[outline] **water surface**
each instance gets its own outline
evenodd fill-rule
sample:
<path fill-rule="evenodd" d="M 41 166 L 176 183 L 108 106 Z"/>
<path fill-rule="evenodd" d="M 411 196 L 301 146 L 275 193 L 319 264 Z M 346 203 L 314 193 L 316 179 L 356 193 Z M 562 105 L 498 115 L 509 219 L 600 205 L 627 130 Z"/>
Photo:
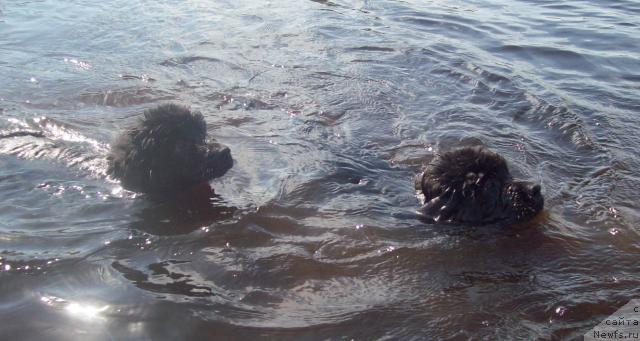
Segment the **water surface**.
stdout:
<path fill-rule="evenodd" d="M 18 131 L 44 134 L 0 139 L 0 335 L 2 339 L 56 340 L 195 339 L 569 339 L 578 337 L 640 293 L 638 211 L 640 123 L 640 5 L 633 1 L 392 1 L 122 1 L 41 0 L 0 2 L 0 135 Z M 143 110 L 164 102 L 180 102 L 204 113 L 210 133 L 233 150 L 234 168 L 212 184 L 218 194 L 210 208 L 198 209 L 157 202 L 125 191 L 105 174 L 105 154 L 117 133 L 137 120 Z M 541 182 L 547 210 L 533 222 L 516 226 L 449 226 L 421 222 L 412 177 L 437 153 L 468 145 L 484 145 L 504 155 L 516 176 Z"/>

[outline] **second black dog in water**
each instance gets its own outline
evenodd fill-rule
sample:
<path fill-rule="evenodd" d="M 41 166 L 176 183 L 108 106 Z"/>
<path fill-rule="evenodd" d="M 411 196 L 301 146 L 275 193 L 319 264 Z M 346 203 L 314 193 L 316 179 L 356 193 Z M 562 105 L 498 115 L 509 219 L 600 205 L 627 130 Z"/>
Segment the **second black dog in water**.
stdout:
<path fill-rule="evenodd" d="M 145 111 L 143 117 L 138 123 L 121 134 L 115 141 L 107 158 L 108 162 L 107 173 L 120 181 L 123 187 L 133 191 L 159 195 L 171 195 L 186 191 L 211 179 L 222 176 L 232 167 L 233 162 L 229 148 L 212 140 L 207 140 L 207 129 L 203 116 L 199 113 L 192 113 L 188 108 L 173 104 L 166 104 Z"/>
<path fill-rule="evenodd" d="M 498 222 L 522 222 L 533 217 L 543 209 L 544 202 L 539 185 L 523 181 L 516 181 L 512 178 L 504 158 L 497 154 L 480 147 L 467 147 L 448 152 L 439 156 L 427 166 L 423 173 L 416 178 L 416 189 L 424 194 L 425 202 L 422 208 L 422 213 L 438 222 L 452 222 L 474 224 L 484 224 Z"/>

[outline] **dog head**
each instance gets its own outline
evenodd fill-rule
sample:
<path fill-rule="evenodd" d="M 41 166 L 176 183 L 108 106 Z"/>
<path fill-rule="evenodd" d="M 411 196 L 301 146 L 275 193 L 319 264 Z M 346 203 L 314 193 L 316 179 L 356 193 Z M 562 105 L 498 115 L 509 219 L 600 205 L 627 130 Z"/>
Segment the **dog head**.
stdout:
<path fill-rule="evenodd" d="M 145 111 L 143 117 L 138 124 L 128 129 L 116 139 L 108 156 L 108 173 L 121 181 L 123 187 L 135 191 L 149 193 L 173 193 L 181 191 L 224 174 L 232 167 L 233 162 L 229 148 L 212 140 L 207 141 L 207 129 L 203 116 L 199 113 L 192 113 L 187 107 L 171 104 L 167 104 Z"/>
<path fill-rule="evenodd" d="M 424 214 L 438 222 L 453 222 L 475 224 L 484 224 L 503 221 L 508 222 L 520 222 L 530 219 L 543 209 L 544 202 L 539 185 L 523 181 L 515 181 L 510 174 L 505 160 L 500 155 L 479 147 L 467 147 L 448 152 L 434 159 L 416 179 L 416 189 L 422 192 L 425 198 L 425 202 L 422 208 Z"/>

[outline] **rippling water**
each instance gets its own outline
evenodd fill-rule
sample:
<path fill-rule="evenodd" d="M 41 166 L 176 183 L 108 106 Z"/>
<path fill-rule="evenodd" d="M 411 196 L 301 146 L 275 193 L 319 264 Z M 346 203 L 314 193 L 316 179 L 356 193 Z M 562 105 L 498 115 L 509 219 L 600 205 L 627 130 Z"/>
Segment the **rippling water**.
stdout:
<path fill-rule="evenodd" d="M 638 211 L 640 123 L 640 3 L 633 1 L 344 1 L 128 1 L 0 1 L 0 134 L 43 132 L 0 139 L 0 331 L 1 339 L 328 339 L 554 339 L 578 337 L 640 293 Z M 218 196 L 212 207 L 203 210 L 157 203 L 125 191 L 105 176 L 105 155 L 113 138 L 145 109 L 167 101 L 186 104 L 204 113 L 212 135 L 232 148 L 235 168 L 212 183 Z M 459 227 L 428 224 L 418 219 L 412 176 L 437 153 L 465 145 L 485 145 L 507 157 L 515 175 L 542 183 L 547 209 L 537 220 L 520 226 Z"/>

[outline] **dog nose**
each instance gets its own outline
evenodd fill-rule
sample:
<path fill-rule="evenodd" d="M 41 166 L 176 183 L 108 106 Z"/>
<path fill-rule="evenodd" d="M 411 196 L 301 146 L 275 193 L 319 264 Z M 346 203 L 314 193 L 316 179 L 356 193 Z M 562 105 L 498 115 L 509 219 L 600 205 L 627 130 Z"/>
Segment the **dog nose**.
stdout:
<path fill-rule="evenodd" d="M 222 145 L 220 145 L 221 150 L 218 150 L 217 155 L 217 161 L 220 165 L 222 167 L 232 167 L 233 163 L 233 159 L 232 157 L 230 148 L 226 146 Z"/>
<path fill-rule="evenodd" d="M 538 184 L 534 184 L 536 185 L 531 186 L 530 190 L 531 190 L 532 195 L 536 196 L 539 195 L 540 195 L 541 190 L 541 186 Z"/>
<path fill-rule="evenodd" d="M 230 156 L 231 152 L 230 153 L 230 148 L 225 146 L 222 146 L 221 150 L 218 152 L 222 153 L 220 154 L 226 157 L 229 156 Z"/>
<path fill-rule="evenodd" d="M 209 140 L 211 141 L 207 141 L 207 145 L 208 153 L 211 155 L 215 155 L 215 157 L 219 157 L 226 158 L 231 156 L 230 148 L 225 145 L 222 144 L 215 141 Z"/>
<path fill-rule="evenodd" d="M 228 163 L 233 164 L 233 157 L 232 159 L 230 148 L 226 147 L 228 146 L 221 145 L 221 149 L 217 151 L 218 158 L 217 156 L 218 161 L 223 163 L 226 164 Z"/>

